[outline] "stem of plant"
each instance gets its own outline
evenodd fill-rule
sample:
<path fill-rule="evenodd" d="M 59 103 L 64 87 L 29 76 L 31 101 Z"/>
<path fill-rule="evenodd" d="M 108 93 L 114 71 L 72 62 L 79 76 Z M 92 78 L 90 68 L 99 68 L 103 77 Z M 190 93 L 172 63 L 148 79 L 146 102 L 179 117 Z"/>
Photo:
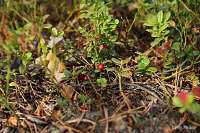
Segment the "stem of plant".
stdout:
<path fill-rule="evenodd" d="M 163 87 L 164 95 L 168 105 L 169 110 L 172 112 L 171 103 L 170 105 L 169 99 L 167 95 L 167 91 L 164 83 L 164 68 L 162 72 L 161 71 L 162 78 L 162 82 L 161 82 Z"/>
<path fill-rule="evenodd" d="M 119 72 L 118 71 L 119 84 L 119 86 L 120 92 L 124 99 L 124 102 L 127 104 L 129 111 L 131 108 L 127 100 L 126 101 L 126 97 L 124 93 L 123 93 L 121 81 L 121 76 Z"/>

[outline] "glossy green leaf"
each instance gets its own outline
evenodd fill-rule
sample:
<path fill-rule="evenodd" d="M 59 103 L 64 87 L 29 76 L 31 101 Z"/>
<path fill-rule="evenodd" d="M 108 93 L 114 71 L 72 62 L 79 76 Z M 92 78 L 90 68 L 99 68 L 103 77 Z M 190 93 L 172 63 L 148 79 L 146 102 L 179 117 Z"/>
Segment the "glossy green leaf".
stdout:
<path fill-rule="evenodd" d="M 44 15 L 42 19 L 43 19 L 44 22 L 45 20 L 51 15 L 47 14 L 45 15 Z"/>
<path fill-rule="evenodd" d="M 31 41 L 35 39 L 35 35 L 34 35 L 27 37 L 26 40 Z"/>
<path fill-rule="evenodd" d="M 181 114 L 185 112 L 186 108 L 184 107 L 180 108 L 179 109 L 179 113 L 181 113 Z"/>
<path fill-rule="evenodd" d="M 142 63 L 146 64 L 147 66 L 150 62 L 151 61 L 147 58 L 144 58 L 142 61 Z"/>
<path fill-rule="evenodd" d="M 115 58 L 110 59 L 116 64 L 119 65 L 121 65 L 121 61 Z"/>
<path fill-rule="evenodd" d="M 167 22 L 169 19 L 171 15 L 171 13 L 169 11 L 165 16 L 164 22 Z"/>
<path fill-rule="evenodd" d="M 136 69 L 135 72 L 138 73 L 143 73 L 145 71 L 142 69 Z"/>
<path fill-rule="evenodd" d="M 161 42 L 161 39 L 155 39 L 150 45 L 153 47 Z"/>
<path fill-rule="evenodd" d="M 53 35 L 56 36 L 57 36 L 58 32 L 56 28 L 54 27 L 53 26 L 52 31 Z"/>
<path fill-rule="evenodd" d="M 44 24 L 43 27 L 44 28 L 48 29 L 52 27 L 52 25 L 50 24 Z"/>
<path fill-rule="evenodd" d="M 161 32 L 166 29 L 166 28 L 170 25 L 166 23 L 166 24 L 163 25 L 159 30 L 159 32 Z"/>
<path fill-rule="evenodd" d="M 177 55 L 176 56 L 180 58 L 185 56 L 185 53 L 183 52 L 179 52 L 175 54 Z"/>
<path fill-rule="evenodd" d="M 158 14 L 158 21 L 161 25 L 163 18 L 163 11 L 159 11 Z"/>
<path fill-rule="evenodd" d="M 10 86 L 15 86 L 17 84 L 15 82 L 11 82 L 9 85 Z"/>
<path fill-rule="evenodd" d="M 192 104 L 194 101 L 194 96 L 189 94 L 188 96 L 187 94 L 187 104 Z"/>
<path fill-rule="evenodd" d="M 105 68 L 105 70 L 109 71 L 113 71 L 118 72 L 118 70 L 114 67 L 110 68 Z"/>
<path fill-rule="evenodd" d="M 192 52 L 194 56 L 198 56 L 200 53 L 198 50 L 195 50 Z"/>
<path fill-rule="evenodd" d="M 68 70 L 64 70 L 64 74 L 71 76 L 73 75 L 72 72 L 71 72 Z"/>
<path fill-rule="evenodd" d="M 154 37 L 161 37 L 161 34 L 159 33 L 152 33 L 151 36 Z"/>
<path fill-rule="evenodd" d="M 32 54 L 33 53 L 29 52 L 25 54 L 27 60 L 30 60 L 32 58 Z"/>
<path fill-rule="evenodd" d="M 175 97 L 172 98 L 173 103 L 175 106 L 180 107 L 184 106 L 184 103 L 180 101 L 180 99 L 179 98 L 175 96 Z"/>
<path fill-rule="evenodd" d="M 25 31 L 29 29 L 33 24 L 31 23 L 27 23 L 22 29 L 22 31 Z"/>
<path fill-rule="evenodd" d="M 121 72 L 126 71 L 130 71 L 132 69 L 130 68 L 124 68 L 126 69 L 122 69 Z"/>
<path fill-rule="evenodd" d="M 122 64 L 121 65 L 127 64 L 131 59 L 133 57 L 130 57 L 126 59 L 121 61 Z"/>
<path fill-rule="evenodd" d="M 119 74 L 121 75 L 120 76 L 128 78 L 132 77 L 131 76 L 128 72 L 123 72 Z"/>
<path fill-rule="evenodd" d="M 157 72 L 157 68 L 153 67 L 149 67 L 148 66 L 147 71 L 153 72 Z"/>
<path fill-rule="evenodd" d="M 97 82 L 100 83 L 100 84 L 102 87 L 106 87 L 107 85 L 107 79 L 103 78 L 97 79 Z"/>
<path fill-rule="evenodd" d="M 44 38 L 41 37 L 40 40 L 41 47 L 43 47 L 45 45 L 45 41 Z"/>
<path fill-rule="evenodd" d="M 172 45 L 171 49 L 178 50 L 180 50 L 180 44 L 182 43 L 178 42 L 174 42 Z"/>

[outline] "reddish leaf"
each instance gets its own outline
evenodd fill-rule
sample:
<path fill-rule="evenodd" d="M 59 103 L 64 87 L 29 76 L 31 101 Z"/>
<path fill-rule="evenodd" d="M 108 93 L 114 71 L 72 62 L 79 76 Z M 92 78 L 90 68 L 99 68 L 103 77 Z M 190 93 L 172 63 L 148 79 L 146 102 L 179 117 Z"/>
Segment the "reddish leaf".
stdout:
<path fill-rule="evenodd" d="M 191 27 L 191 25 L 189 24 L 185 27 L 188 29 L 192 28 Z"/>
<path fill-rule="evenodd" d="M 104 45 L 100 45 L 99 48 L 100 52 L 104 47 Z"/>
<path fill-rule="evenodd" d="M 25 38 L 22 36 L 20 36 L 21 41 L 24 45 L 26 43 Z"/>
<path fill-rule="evenodd" d="M 193 94 L 196 96 L 200 97 L 200 87 L 193 87 L 192 90 Z"/>
<path fill-rule="evenodd" d="M 179 93 L 175 96 L 178 97 L 182 102 L 187 103 L 187 95 L 189 94 L 182 92 Z"/>
<path fill-rule="evenodd" d="M 2 27 L 2 35 L 5 40 L 9 39 L 8 38 L 8 33 L 6 27 Z"/>
<path fill-rule="evenodd" d="M 165 50 L 168 50 L 170 48 L 171 44 L 171 42 L 169 41 L 164 43 Z"/>
<path fill-rule="evenodd" d="M 164 51 L 160 46 L 158 49 L 158 53 L 161 55 L 164 55 Z"/>
<path fill-rule="evenodd" d="M 101 38 L 101 35 L 98 35 L 94 38 Z"/>

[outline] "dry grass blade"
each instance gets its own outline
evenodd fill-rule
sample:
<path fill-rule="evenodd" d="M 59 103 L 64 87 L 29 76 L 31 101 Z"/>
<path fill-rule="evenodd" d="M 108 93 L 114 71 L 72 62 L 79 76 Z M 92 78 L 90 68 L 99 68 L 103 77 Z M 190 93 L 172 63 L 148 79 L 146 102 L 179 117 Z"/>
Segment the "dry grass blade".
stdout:
<path fill-rule="evenodd" d="M 105 106 L 104 108 L 104 112 L 106 121 L 105 133 L 108 133 L 108 110 Z"/>

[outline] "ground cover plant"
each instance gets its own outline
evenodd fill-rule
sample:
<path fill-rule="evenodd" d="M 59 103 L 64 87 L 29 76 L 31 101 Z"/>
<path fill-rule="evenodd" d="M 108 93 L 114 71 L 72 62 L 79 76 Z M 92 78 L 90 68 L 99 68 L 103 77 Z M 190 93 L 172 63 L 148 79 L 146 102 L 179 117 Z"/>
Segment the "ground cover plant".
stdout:
<path fill-rule="evenodd" d="M 45 0 L 0 0 L 0 17 L 1 15 L 0 36 L 0 130 L 5 133 L 16 132 L 64 132 L 136 132 L 149 133 L 162 132 L 166 133 L 181 132 L 186 132 L 190 133 L 200 131 L 200 86 L 199 82 L 200 60 L 200 42 L 199 38 L 200 30 L 200 2 L 197 0 L 67 0 L 63 1 Z"/>

